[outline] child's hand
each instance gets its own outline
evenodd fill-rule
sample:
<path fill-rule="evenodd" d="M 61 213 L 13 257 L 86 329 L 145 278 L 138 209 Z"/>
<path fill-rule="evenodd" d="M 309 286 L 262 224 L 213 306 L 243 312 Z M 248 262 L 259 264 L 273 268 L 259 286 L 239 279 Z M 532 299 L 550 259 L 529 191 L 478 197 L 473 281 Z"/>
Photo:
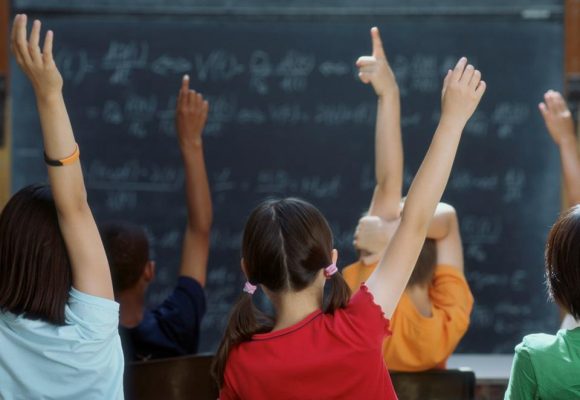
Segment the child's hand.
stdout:
<path fill-rule="evenodd" d="M 545 102 L 539 103 L 539 108 L 544 120 L 549 133 L 555 143 L 559 145 L 563 138 L 575 136 L 572 114 L 568 108 L 564 99 L 560 93 L 549 89 L 544 95 Z"/>
<path fill-rule="evenodd" d="M 481 80 L 481 73 L 472 66 L 467 64 L 467 60 L 464 56 L 457 63 L 453 71 L 449 70 L 445 78 L 442 91 L 442 112 L 441 121 L 445 121 L 454 124 L 460 124 L 462 129 L 474 112 L 482 97 L 486 89 L 486 83 Z"/>
<path fill-rule="evenodd" d="M 186 74 L 183 79 L 177 102 L 176 117 L 176 125 L 180 147 L 185 151 L 201 146 L 202 140 L 202 133 L 207 119 L 208 111 L 208 102 L 204 100 L 202 95 L 194 91 L 189 89 L 189 78 Z"/>
<path fill-rule="evenodd" d="M 355 232 L 354 246 L 359 250 L 372 254 L 377 254 L 381 253 L 386 249 L 400 222 L 400 218 L 388 221 L 376 216 L 365 216 L 360 219 Z"/>
<path fill-rule="evenodd" d="M 11 48 L 17 62 L 24 72 L 30 81 L 36 93 L 37 97 L 43 98 L 62 93 L 63 80 L 59 72 L 53 59 L 52 51 L 53 39 L 53 32 L 49 30 L 46 34 L 42 51 L 39 46 L 39 42 L 41 27 L 41 21 L 35 20 L 33 24 L 29 39 L 27 41 L 27 15 L 20 14 L 15 16 L 11 36 Z"/>
<path fill-rule="evenodd" d="M 382 96 L 390 92 L 399 90 L 398 88 L 394 74 L 388 63 L 383 47 L 378 28 L 374 27 L 371 30 L 373 49 L 371 56 L 362 56 L 356 61 L 356 65 L 359 69 L 359 77 L 363 83 L 367 84 L 371 83 L 377 95 Z"/>

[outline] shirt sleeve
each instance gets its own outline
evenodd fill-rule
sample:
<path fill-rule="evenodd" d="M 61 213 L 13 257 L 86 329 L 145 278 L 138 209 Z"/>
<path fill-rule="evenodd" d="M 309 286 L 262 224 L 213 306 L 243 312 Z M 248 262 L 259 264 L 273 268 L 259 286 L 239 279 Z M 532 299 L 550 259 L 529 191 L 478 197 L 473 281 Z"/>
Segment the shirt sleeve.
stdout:
<path fill-rule="evenodd" d="M 536 382 L 535 372 L 531 361 L 530 354 L 524 343 L 520 343 L 515 349 L 515 355 L 513 363 L 508 387 L 505 393 L 504 400 L 534 400 L 539 399 Z"/>
<path fill-rule="evenodd" d="M 455 268 L 442 265 L 437 267 L 429 293 L 433 306 L 433 315 L 432 321 L 442 326 L 434 327 L 443 336 L 439 338 L 439 347 L 444 353 L 446 358 L 453 351 L 469 327 L 470 317 L 474 301 L 471 291 L 463 274 Z"/>
<path fill-rule="evenodd" d="M 342 335 L 346 338 L 357 344 L 362 344 L 366 347 L 373 347 L 381 348 L 384 338 L 391 334 L 389 327 L 389 320 L 385 318 L 384 314 L 380 306 L 375 303 L 372 295 L 365 284 L 361 284 L 358 292 L 354 293 L 345 309 L 335 311 L 335 328 L 342 331 Z"/>
<path fill-rule="evenodd" d="M 160 328 L 171 341 L 178 344 L 188 353 L 196 353 L 200 332 L 201 321 L 206 311 L 206 303 L 204 290 L 200 284 L 193 278 L 181 276 L 178 280 L 177 286 L 171 295 L 158 307 L 152 311 L 152 315 L 158 322 Z"/>
<path fill-rule="evenodd" d="M 106 340 L 117 335 L 119 320 L 119 304 L 114 301 L 100 297 L 90 295 L 77 290 L 73 287 L 70 291 L 69 296 L 69 300 L 65 308 L 65 315 L 66 323 L 77 328 L 81 337 L 90 340 Z"/>

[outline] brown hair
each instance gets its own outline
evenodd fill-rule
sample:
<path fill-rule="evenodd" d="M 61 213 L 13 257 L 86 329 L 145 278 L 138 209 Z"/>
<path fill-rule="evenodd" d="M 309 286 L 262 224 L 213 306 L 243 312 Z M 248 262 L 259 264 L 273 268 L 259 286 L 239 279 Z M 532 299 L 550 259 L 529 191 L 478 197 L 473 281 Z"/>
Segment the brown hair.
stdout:
<path fill-rule="evenodd" d="M 321 270 L 332 263 L 331 255 L 333 247 L 332 233 L 326 219 L 316 207 L 302 200 L 293 197 L 281 200 L 267 200 L 256 207 L 250 215 L 245 227 L 242 242 L 242 255 L 245 263 L 248 280 L 255 285 L 263 285 L 270 291 L 276 293 L 288 290 L 301 291 L 313 283 Z M 213 374 L 220 388 L 223 384 L 223 378 L 229 353 L 235 346 L 245 341 L 249 341 L 254 334 L 267 331 L 272 328 L 271 322 L 253 306 L 251 295 L 243 293 L 232 310 L 227 328 L 215 358 L 213 369 Z M 331 314 L 335 309 L 347 307 L 350 296 L 350 290 L 339 272 L 331 277 L 332 287 L 328 301 L 324 311 Z"/>
<path fill-rule="evenodd" d="M 551 298 L 568 311 L 575 319 L 580 320 L 580 207 L 578 204 L 562 214 L 552 228 L 548 236 L 545 251 L 546 281 Z"/>
<path fill-rule="evenodd" d="M 145 268 L 146 264 L 149 260 L 149 243 L 144 229 L 137 225 L 127 222 L 122 221 L 120 222 L 107 222 L 100 225 L 99 229 L 110 267 L 115 294 L 131 288 L 138 282 Z"/>
<path fill-rule="evenodd" d="M 430 285 L 433 278 L 434 272 L 436 267 L 437 253 L 436 241 L 428 238 L 425 241 L 411 276 L 408 282 L 407 287 L 418 285 L 421 286 Z"/>
<path fill-rule="evenodd" d="M 0 311 L 21 315 L 27 318 L 41 320 L 58 325 L 65 325 L 64 313 L 72 282 L 71 264 L 59 226 L 56 208 L 49 185 L 32 185 L 22 189 L 12 197 L 0 215 Z"/>

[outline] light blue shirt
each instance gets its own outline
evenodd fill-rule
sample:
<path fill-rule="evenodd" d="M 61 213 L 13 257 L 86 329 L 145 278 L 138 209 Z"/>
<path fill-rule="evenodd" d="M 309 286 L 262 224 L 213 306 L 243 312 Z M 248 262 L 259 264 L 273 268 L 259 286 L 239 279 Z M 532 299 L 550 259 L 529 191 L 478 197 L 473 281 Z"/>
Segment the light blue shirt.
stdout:
<path fill-rule="evenodd" d="M 97 399 L 110 400 L 123 399 L 123 381 L 124 361 L 120 339 L 118 334 L 119 306 L 117 302 L 89 295 L 72 288 L 65 312 L 66 326 L 58 326 L 42 321 L 28 319 L 8 312 L 4 313 L 0 312 L 0 399 L 5 400 L 60 399 L 89 400 Z"/>

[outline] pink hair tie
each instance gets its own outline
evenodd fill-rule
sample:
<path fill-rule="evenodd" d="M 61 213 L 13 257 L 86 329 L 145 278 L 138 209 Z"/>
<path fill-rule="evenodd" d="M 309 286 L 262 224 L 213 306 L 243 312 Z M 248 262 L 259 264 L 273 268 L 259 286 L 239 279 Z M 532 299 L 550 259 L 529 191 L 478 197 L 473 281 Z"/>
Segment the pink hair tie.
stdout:
<path fill-rule="evenodd" d="M 326 278 L 330 278 L 333 275 L 338 271 L 338 269 L 335 263 L 333 263 L 324 269 L 324 274 Z"/>
<path fill-rule="evenodd" d="M 247 280 L 244 286 L 243 291 L 243 292 L 253 295 L 255 292 L 257 288 L 257 286 L 253 285 L 248 281 Z"/>

